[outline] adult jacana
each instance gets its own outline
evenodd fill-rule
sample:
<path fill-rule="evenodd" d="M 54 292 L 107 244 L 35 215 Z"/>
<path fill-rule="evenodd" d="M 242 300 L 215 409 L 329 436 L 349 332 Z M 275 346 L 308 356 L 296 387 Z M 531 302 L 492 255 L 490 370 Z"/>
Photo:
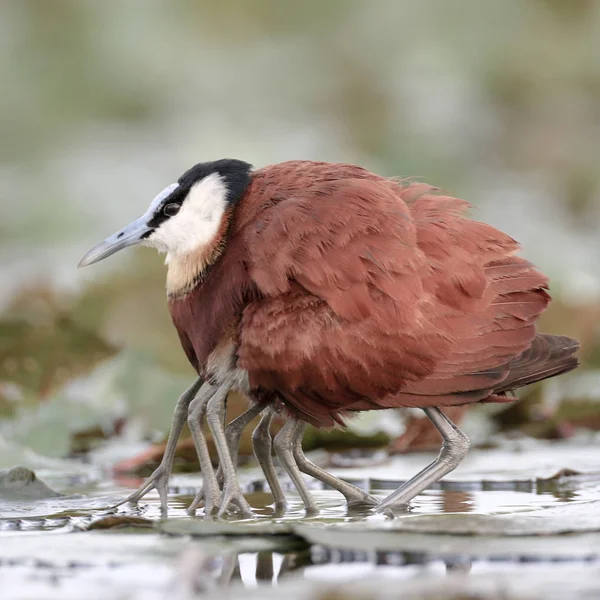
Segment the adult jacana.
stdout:
<path fill-rule="evenodd" d="M 200 379 L 179 399 L 163 463 L 146 484 L 128 499 L 134 501 L 155 486 L 166 508 L 166 486 L 179 433 L 187 417 L 203 470 L 206 511 L 224 513 L 233 502 L 246 514 L 251 511 L 238 486 L 232 457 L 240 431 L 258 412 L 268 407 L 254 436 L 256 452 L 278 501 L 284 502 L 272 469 L 268 428 L 273 410 L 289 417 L 274 441 L 278 457 L 296 484 L 309 511 L 316 507 L 301 478 L 300 469 L 334 486 L 352 503 L 375 504 L 373 497 L 317 468 L 302 455 L 301 440 L 307 422 L 321 428 L 344 424 L 344 415 L 357 411 L 397 407 L 421 407 L 445 439 L 439 459 L 375 507 L 381 512 L 406 502 L 456 467 L 469 448 L 468 438 L 444 416 L 439 407 L 491 401 L 511 401 L 513 389 L 576 368 L 578 343 L 570 338 L 535 333 L 535 322 L 548 305 L 547 278 L 517 254 L 519 244 L 493 227 L 465 218 L 466 202 L 441 194 L 428 185 L 386 179 L 354 165 L 293 160 L 254 171 L 249 163 L 227 159 L 197 164 L 155 198 L 144 215 L 91 250 L 79 265 L 89 265 L 133 244 L 151 245 L 166 254 L 168 305 L 183 348 Z M 246 394 L 254 406 L 224 432 L 225 397 L 233 389 Z M 205 414 L 216 443 L 224 481 L 222 494 L 211 465 L 201 427 Z"/>

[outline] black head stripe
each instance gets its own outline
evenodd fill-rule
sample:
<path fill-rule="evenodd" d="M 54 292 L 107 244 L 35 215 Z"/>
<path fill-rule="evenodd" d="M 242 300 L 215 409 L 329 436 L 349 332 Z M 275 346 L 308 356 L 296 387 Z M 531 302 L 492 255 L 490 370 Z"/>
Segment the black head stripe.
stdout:
<path fill-rule="evenodd" d="M 172 203 L 183 204 L 192 186 L 212 174 L 217 173 L 224 180 L 227 190 L 227 203 L 236 204 L 242 197 L 250 181 L 252 165 L 243 161 L 234 159 L 221 159 L 216 161 L 202 163 L 198 163 L 183 174 L 178 181 L 179 185 L 161 204 L 156 210 L 154 215 L 148 224 L 151 229 L 145 236 L 146 238 L 165 221 L 170 218 L 161 211 L 166 204 Z"/>
<path fill-rule="evenodd" d="M 185 193 L 197 182 L 214 173 L 219 174 L 225 181 L 228 192 L 227 202 L 235 204 L 243 195 L 250 181 L 252 166 L 248 163 L 240 160 L 232 159 L 220 159 L 220 160 L 196 164 L 182 175 L 178 181 L 182 190 L 186 190 Z"/>

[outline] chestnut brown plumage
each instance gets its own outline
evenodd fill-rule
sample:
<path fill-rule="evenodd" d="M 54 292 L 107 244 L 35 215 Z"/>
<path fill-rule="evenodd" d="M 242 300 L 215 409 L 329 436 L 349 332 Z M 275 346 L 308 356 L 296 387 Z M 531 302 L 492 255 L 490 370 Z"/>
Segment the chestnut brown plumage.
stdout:
<path fill-rule="evenodd" d="M 438 194 L 434 188 L 422 184 L 400 183 L 377 177 L 357 167 L 298 161 L 276 165 L 257 171 L 241 203 L 240 214 L 232 219 L 230 238 L 216 265 L 189 294 L 169 297 L 170 311 L 189 359 L 199 373 L 206 377 L 209 356 L 229 335 L 237 352 L 231 359 L 248 373 L 251 394 L 258 400 L 271 397 L 295 415 L 317 426 L 333 426 L 345 411 L 381 408 L 456 405 L 485 400 L 511 400 L 499 394 L 576 366 L 575 345 L 560 336 L 536 336 L 535 321 L 548 305 L 547 278 L 521 257 L 514 256 L 519 247 L 514 240 L 490 226 L 465 218 L 466 202 Z"/>
<path fill-rule="evenodd" d="M 517 254 L 519 247 L 516 241 L 491 226 L 466 218 L 468 204 L 421 183 L 386 179 L 357 166 L 292 160 L 251 172 L 244 190 L 227 209 L 215 234 L 194 256 L 199 268 L 184 268 L 169 287 L 169 307 L 184 350 L 200 377 L 219 387 L 229 377 L 229 387 L 240 388 L 253 402 L 290 415 L 294 423 L 275 446 L 291 476 L 298 462 L 312 475 L 332 479 L 306 460 L 296 446 L 293 461 L 286 452 L 307 423 L 320 427 L 343 425 L 346 416 L 358 411 L 400 407 L 423 407 L 448 443 L 468 444 L 436 407 L 511 400 L 514 389 L 576 368 L 578 343 L 569 338 L 536 333 L 535 323 L 550 301 L 547 278 Z"/>

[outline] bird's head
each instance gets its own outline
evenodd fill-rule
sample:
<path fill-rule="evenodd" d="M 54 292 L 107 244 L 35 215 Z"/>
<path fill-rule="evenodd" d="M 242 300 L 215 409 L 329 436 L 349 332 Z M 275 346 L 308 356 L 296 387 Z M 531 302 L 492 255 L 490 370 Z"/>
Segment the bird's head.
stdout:
<path fill-rule="evenodd" d="M 250 181 L 252 165 L 242 161 L 231 159 L 197 164 L 181 176 L 177 182 L 170 185 L 157 195 L 143 215 L 90 250 L 80 261 L 79 268 L 95 263 L 126 247 L 139 244 L 153 247 L 167 254 L 167 262 L 210 247 L 218 242 L 217 238 L 236 203 L 241 199 Z"/>

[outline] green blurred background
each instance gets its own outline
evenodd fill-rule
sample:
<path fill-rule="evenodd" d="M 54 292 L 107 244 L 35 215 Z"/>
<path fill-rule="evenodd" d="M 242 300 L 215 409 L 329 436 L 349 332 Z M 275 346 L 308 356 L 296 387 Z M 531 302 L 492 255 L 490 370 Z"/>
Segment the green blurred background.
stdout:
<path fill-rule="evenodd" d="M 555 301 L 543 322 L 545 330 L 580 337 L 585 371 L 535 389 L 524 402 L 510 409 L 474 408 L 482 432 L 517 426 L 532 435 L 561 437 L 595 429 L 600 423 L 600 326 L 600 3 L 593 0 L 420 0 L 304 0 L 300 3 L 269 0 L 192 1 L 140 0 L 3 0 L 0 9 L 0 448 L 18 445 L 48 456 L 67 456 L 109 437 L 135 443 L 163 439 L 176 397 L 193 377 L 167 316 L 162 259 L 150 250 L 132 250 L 82 272 L 75 265 L 87 249 L 143 212 L 154 195 L 197 161 L 236 156 L 258 166 L 294 158 L 357 162 L 384 175 L 417 176 L 475 204 L 474 215 L 499 227 L 522 242 L 525 255 L 551 276 Z M 361 434 L 385 433 L 392 440 L 406 424 L 387 428 L 375 414 L 354 427 Z"/>

